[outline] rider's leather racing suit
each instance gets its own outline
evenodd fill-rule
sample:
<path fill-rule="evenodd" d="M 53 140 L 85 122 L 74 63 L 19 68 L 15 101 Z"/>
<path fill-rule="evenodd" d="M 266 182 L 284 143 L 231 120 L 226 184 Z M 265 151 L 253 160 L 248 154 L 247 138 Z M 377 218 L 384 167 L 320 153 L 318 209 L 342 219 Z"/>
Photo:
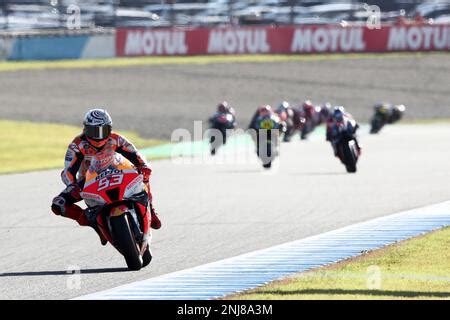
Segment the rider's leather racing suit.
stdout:
<path fill-rule="evenodd" d="M 94 147 L 89 143 L 84 134 L 80 134 L 70 143 L 65 156 L 65 167 L 61 174 L 62 181 L 67 187 L 56 197 L 53 200 L 51 208 L 55 214 L 70 218 L 77 221 L 80 225 L 96 227 L 89 220 L 85 214 L 83 209 L 74 203 L 82 200 L 80 193 L 83 187 L 85 180 L 85 175 L 94 156 L 98 157 L 103 155 L 118 153 L 122 155 L 130 161 L 144 176 L 144 181 L 147 182 L 151 172 L 151 168 L 142 155 L 137 150 L 133 144 L 129 142 L 126 138 L 116 133 L 112 132 L 110 136 L 103 147 L 98 149 Z M 152 197 L 148 182 L 147 184 L 148 190 L 148 201 L 151 209 Z M 146 203 L 142 215 L 148 217 L 148 207 Z"/>
<path fill-rule="evenodd" d="M 337 121 L 330 117 L 326 124 L 327 128 L 326 129 L 326 140 L 331 142 L 335 156 L 338 156 L 337 143 L 339 141 L 340 135 L 339 126 Z M 346 128 L 347 134 L 353 138 L 357 146 L 358 152 L 361 152 L 361 148 L 358 140 L 356 136 L 356 132 L 359 127 L 359 125 L 354 119 L 352 115 L 348 113 L 345 113 L 342 122 L 339 122 Z"/>

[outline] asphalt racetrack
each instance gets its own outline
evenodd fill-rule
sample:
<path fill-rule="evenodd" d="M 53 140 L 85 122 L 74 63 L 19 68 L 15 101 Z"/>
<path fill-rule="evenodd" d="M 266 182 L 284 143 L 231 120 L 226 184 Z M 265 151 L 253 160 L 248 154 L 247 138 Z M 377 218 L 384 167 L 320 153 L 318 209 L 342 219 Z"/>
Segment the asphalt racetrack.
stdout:
<path fill-rule="evenodd" d="M 214 110 L 220 100 L 226 99 L 236 108 L 239 125 L 245 128 L 257 107 L 267 103 L 275 105 L 285 100 L 298 104 L 306 98 L 310 98 L 316 103 L 330 102 L 336 105 L 344 105 L 359 122 L 368 122 L 374 102 L 384 100 L 407 105 L 406 119 L 450 118 L 450 54 L 368 56 L 322 60 L 257 63 L 227 63 L 168 65 L 161 65 L 115 68 L 31 70 L 0 73 L 0 117 L 8 119 L 55 122 L 79 125 L 85 112 L 92 106 L 103 106 L 109 110 L 118 129 L 130 129 L 138 132 L 149 138 L 170 139 L 173 129 L 182 128 L 192 130 L 194 120 L 206 120 Z"/>
<path fill-rule="evenodd" d="M 357 174 L 347 174 L 343 166 L 332 155 L 331 149 L 322 136 L 315 136 L 309 141 L 294 141 L 289 144 L 283 144 L 278 164 L 271 173 L 263 172 L 251 150 L 239 150 L 237 154 L 245 155 L 249 163 L 233 164 L 208 163 L 209 157 L 197 160 L 190 164 L 172 160 L 155 161 L 152 182 L 156 205 L 161 214 L 165 226 L 152 234 L 154 259 L 148 267 L 138 272 L 126 272 L 124 260 L 110 245 L 102 248 L 95 232 L 88 227 L 80 227 L 73 221 L 53 215 L 50 210 L 51 199 L 64 187 L 59 178 L 59 170 L 0 176 L 1 193 L 0 250 L 0 299 L 66 299 L 210 262 L 289 241 L 300 239 L 368 219 L 450 199 L 448 160 L 450 156 L 450 125 L 398 125 L 385 128 L 377 137 L 361 133 L 363 152 Z M 71 275 L 66 272 L 75 268 L 81 269 L 81 275 Z M 228 153 L 222 152 L 217 155 L 218 159 L 225 159 Z"/>
<path fill-rule="evenodd" d="M 51 199 L 63 189 L 59 176 L 60 170 L 0 176 L 0 215 L 0 299 L 66 299 L 202 264 L 313 235 L 365 220 L 450 199 L 448 160 L 450 156 L 450 125 L 397 125 L 385 128 L 378 136 L 361 135 L 363 153 L 357 174 L 348 175 L 322 136 L 315 136 L 309 141 L 283 144 L 278 164 L 270 173 L 263 172 L 252 150 L 239 150 L 236 154 L 245 155 L 246 163 L 211 164 L 211 158 L 199 158 L 191 164 L 168 160 L 154 162 L 152 183 L 156 206 L 163 219 L 163 228 L 153 233 L 153 260 L 150 266 L 138 272 L 126 272 L 124 260 L 110 245 L 102 247 L 93 229 L 79 227 L 74 221 L 54 216 L 50 209 Z M 106 106 L 113 117 L 115 128 L 134 130 L 147 137 L 168 139 L 175 128 L 193 129 L 193 120 L 206 120 L 220 100 L 227 99 L 236 107 L 240 126 L 245 127 L 257 106 L 264 103 L 276 104 L 284 99 L 296 102 L 308 97 L 317 102 L 329 101 L 343 105 L 361 122 L 367 122 L 372 112 L 371 107 L 376 101 L 386 100 L 407 105 L 406 119 L 450 118 L 450 54 L 391 56 L 312 61 L 191 65 L 170 65 L 101 69 L 62 69 L 7 72 L 0 72 L 0 109 L 2 118 L 9 119 L 66 123 L 79 125 L 86 110 L 92 106 Z M 68 274 L 74 269 L 81 269 L 80 277 Z M 227 158 L 228 153 L 219 152 L 217 160 Z"/>

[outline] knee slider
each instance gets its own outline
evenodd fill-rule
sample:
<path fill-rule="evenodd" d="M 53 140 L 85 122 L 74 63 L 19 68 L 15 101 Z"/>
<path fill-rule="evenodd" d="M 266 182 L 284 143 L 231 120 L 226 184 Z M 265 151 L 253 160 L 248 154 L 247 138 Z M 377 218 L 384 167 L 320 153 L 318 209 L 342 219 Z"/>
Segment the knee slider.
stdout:
<path fill-rule="evenodd" d="M 58 196 L 53 199 L 53 200 L 51 208 L 53 212 L 57 215 L 64 215 L 65 211 L 66 200 L 62 197 L 60 196 Z"/>

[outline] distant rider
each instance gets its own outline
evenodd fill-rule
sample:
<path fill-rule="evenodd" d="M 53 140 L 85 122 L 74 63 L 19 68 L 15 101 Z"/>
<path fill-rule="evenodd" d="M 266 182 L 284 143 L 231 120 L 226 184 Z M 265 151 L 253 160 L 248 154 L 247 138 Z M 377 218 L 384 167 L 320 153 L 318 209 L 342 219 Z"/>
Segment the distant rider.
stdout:
<path fill-rule="evenodd" d="M 84 210 L 74 203 L 82 200 L 80 193 L 83 188 L 85 181 L 85 174 L 94 156 L 116 152 L 122 155 L 129 160 L 144 177 L 144 182 L 148 187 L 148 204 L 151 214 L 151 227 L 158 230 L 161 226 L 161 222 L 152 204 L 152 195 L 149 186 L 149 179 L 152 171 L 145 159 L 138 151 L 132 143 L 118 133 L 112 132 L 112 119 L 106 110 L 102 109 L 92 109 L 86 113 L 83 124 L 84 128 L 82 133 L 74 138 L 68 147 L 65 157 L 65 167 L 61 174 L 62 181 L 67 186 L 58 196 L 53 199 L 51 208 L 54 213 L 77 221 L 82 226 L 90 226 L 94 228 L 99 235 L 103 246 L 107 242 L 99 230 L 95 222 L 91 222 L 86 215 Z"/>
<path fill-rule="evenodd" d="M 324 104 L 324 105 L 320 107 L 319 116 L 319 124 L 324 124 L 326 125 L 332 114 L 333 109 L 331 104 L 328 102 Z"/>
<path fill-rule="evenodd" d="M 215 121 L 215 119 L 216 119 L 222 115 L 226 115 L 228 114 L 232 116 L 232 128 L 235 128 L 236 126 L 236 114 L 234 108 L 230 106 L 228 102 L 226 101 L 222 101 L 224 102 L 219 103 L 217 107 L 217 110 L 211 118 L 209 118 L 209 122 L 211 123 Z"/>
<path fill-rule="evenodd" d="M 291 138 L 294 133 L 295 129 L 294 120 L 295 113 L 294 110 L 287 101 L 282 101 L 278 106 L 275 111 L 275 112 L 278 116 L 280 119 L 283 128 L 282 130 L 284 134 L 283 139 L 283 141 L 288 142 Z"/>
<path fill-rule="evenodd" d="M 269 119 L 274 121 L 278 130 L 279 129 L 281 128 L 281 121 L 277 114 L 274 111 L 270 105 L 263 105 L 258 108 L 252 118 L 248 127 L 250 129 L 258 130 L 261 129 L 270 129 L 268 128 L 263 128 L 261 124 L 261 120 L 264 120 Z"/>
<path fill-rule="evenodd" d="M 217 139 L 218 138 L 214 132 L 211 132 L 210 141 L 210 148 L 211 155 L 215 155 L 218 147 L 223 144 L 225 145 L 227 141 L 227 137 L 228 133 L 227 130 L 231 130 L 236 128 L 236 116 L 234 108 L 229 105 L 227 101 L 224 101 L 218 104 L 216 112 L 209 119 L 210 128 L 220 131 L 222 138 L 221 140 Z"/>
<path fill-rule="evenodd" d="M 385 123 L 391 124 L 396 122 L 400 120 L 402 117 L 405 111 L 406 107 L 403 105 L 394 105 L 390 103 L 386 103 L 385 102 L 381 103 L 377 103 L 375 106 L 374 104 L 374 109 L 375 115 L 377 115 L 381 116 Z"/>
<path fill-rule="evenodd" d="M 281 120 L 278 116 L 274 111 L 270 105 L 264 105 L 259 107 L 255 113 L 248 127 L 250 129 L 256 130 L 256 137 L 259 144 L 259 136 L 260 130 L 276 130 L 278 135 L 283 128 Z"/>
<path fill-rule="evenodd" d="M 340 128 L 344 128 L 346 134 L 353 138 L 356 144 L 359 153 L 361 153 L 361 149 L 358 141 L 356 136 L 356 132 L 359 127 L 358 123 L 356 122 L 351 114 L 347 112 L 343 106 L 334 107 L 330 117 L 327 122 L 326 136 L 326 140 L 331 142 L 335 156 L 338 156 L 337 144 L 343 133 Z"/>
<path fill-rule="evenodd" d="M 320 122 L 319 115 L 320 107 L 315 107 L 311 101 L 312 100 L 305 100 L 301 106 L 300 110 L 303 114 L 303 116 L 305 120 L 304 125 L 301 132 L 301 139 L 303 140 L 307 138 L 309 134 L 313 131 Z"/>
<path fill-rule="evenodd" d="M 302 105 L 302 108 L 304 112 L 305 116 L 306 119 L 315 122 L 314 120 L 316 120 L 316 111 L 315 107 L 312 103 L 311 100 L 305 100 Z"/>

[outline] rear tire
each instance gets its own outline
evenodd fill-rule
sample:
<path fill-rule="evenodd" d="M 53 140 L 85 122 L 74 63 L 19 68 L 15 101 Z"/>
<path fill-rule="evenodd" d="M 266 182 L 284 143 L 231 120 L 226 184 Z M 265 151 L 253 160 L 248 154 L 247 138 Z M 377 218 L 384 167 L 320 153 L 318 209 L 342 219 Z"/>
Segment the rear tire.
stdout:
<path fill-rule="evenodd" d="M 143 260 L 139 253 L 134 237 L 128 222 L 127 216 L 128 215 L 124 214 L 119 216 L 109 218 L 113 234 L 113 238 L 115 243 L 120 249 L 120 251 L 123 255 L 126 261 L 127 265 L 130 270 L 140 270 L 143 265 Z"/>

